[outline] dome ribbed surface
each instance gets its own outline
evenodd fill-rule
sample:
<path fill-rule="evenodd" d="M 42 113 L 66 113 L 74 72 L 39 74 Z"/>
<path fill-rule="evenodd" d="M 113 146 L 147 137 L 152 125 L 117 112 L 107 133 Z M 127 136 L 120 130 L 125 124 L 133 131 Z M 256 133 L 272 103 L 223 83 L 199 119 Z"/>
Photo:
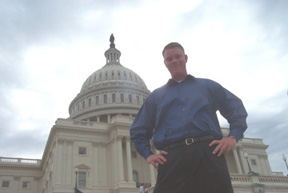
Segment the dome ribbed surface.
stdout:
<path fill-rule="evenodd" d="M 141 77 L 131 70 L 119 64 L 109 64 L 98 70 L 88 77 L 82 86 L 80 93 L 82 92 L 86 92 L 94 87 L 100 86 L 105 83 L 110 84 L 118 84 L 116 83 L 122 84 L 126 84 L 138 89 L 141 88 L 146 90 L 147 88 L 144 82 Z"/>

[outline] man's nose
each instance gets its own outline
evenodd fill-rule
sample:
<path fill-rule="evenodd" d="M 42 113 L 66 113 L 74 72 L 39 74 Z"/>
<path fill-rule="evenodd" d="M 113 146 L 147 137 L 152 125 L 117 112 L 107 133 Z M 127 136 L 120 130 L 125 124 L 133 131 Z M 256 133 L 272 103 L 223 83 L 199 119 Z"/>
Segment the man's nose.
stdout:
<path fill-rule="evenodd" d="M 177 58 L 175 57 L 173 57 L 171 63 L 173 64 L 177 62 Z"/>

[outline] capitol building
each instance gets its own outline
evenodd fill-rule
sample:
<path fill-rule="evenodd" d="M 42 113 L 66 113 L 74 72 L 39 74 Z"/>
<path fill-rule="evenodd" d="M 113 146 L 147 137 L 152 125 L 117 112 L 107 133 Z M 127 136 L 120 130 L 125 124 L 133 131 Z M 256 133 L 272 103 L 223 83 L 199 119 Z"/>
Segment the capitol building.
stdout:
<path fill-rule="evenodd" d="M 138 111 L 150 92 L 141 77 L 131 70 L 123 66 L 120 62 L 121 52 L 115 47 L 113 34 L 110 36 L 110 48 L 105 52 L 106 64 L 101 68 L 92 73 L 84 82 L 80 91 L 71 102 L 69 108 L 69 118 L 63 119 L 57 119 L 51 130 L 41 159 L 0 157 L 0 193 L 70 193 L 74 192 L 93 193 L 139 193 L 139 184 L 143 184 L 149 187 L 149 192 L 153 192 L 153 188 L 156 182 L 157 171 L 142 158 L 136 151 L 134 145 L 130 140 L 129 129 Z M 288 178 L 280 172 L 272 172 L 266 150 L 269 146 L 264 144 L 262 139 L 252 138 L 242 138 L 226 158 L 235 193 L 288 193 Z M 228 135 L 230 129 L 222 128 L 224 136 Z"/>

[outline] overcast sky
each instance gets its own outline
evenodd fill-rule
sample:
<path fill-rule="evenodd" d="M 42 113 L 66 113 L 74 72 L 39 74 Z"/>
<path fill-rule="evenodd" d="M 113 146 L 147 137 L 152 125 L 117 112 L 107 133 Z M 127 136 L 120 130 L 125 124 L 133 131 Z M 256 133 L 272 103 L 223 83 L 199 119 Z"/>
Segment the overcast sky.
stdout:
<path fill-rule="evenodd" d="M 121 64 L 137 73 L 145 82 L 150 91 L 166 83 L 170 76 L 163 63 L 161 53 L 164 46 L 168 43 L 174 41 L 181 43 L 184 47 L 188 56 L 188 72 L 197 77 L 213 79 L 241 98 L 248 112 L 248 128 L 245 134 L 246 138 L 261 138 L 265 144 L 269 145 L 267 151 L 272 170 L 288 174 L 281 154 L 288 156 L 288 92 L 288 1 L 284 0 L 145 0 L 80 0 L 0 0 L 0 134 L 0 156 L 32 158 L 41 159 L 49 133 L 57 118 L 69 118 L 68 108 L 70 103 L 79 92 L 86 78 L 106 64 L 104 53 L 109 47 L 109 36 L 114 33 L 116 48 L 122 52 L 120 60 Z M 226 122 L 221 119 L 222 126 L 227 126 Z"/>

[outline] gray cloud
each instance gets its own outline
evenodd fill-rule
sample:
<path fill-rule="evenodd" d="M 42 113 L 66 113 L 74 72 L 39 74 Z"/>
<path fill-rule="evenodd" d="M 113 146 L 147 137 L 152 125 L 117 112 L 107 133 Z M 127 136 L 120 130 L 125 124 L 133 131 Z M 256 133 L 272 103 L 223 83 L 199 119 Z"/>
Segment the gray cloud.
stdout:
<path fill-rule="evenodd" d="M 288 117 L 288 97 L 285 89 L 281 91 L 281 92 L 270 98 L 266 100 L 262 101 L 257 105 L 259 108 L 250 109 L 249 112 L 248 124 L 249 126 L 245 135 L 246 137 L 255 138 L 259 138 L 263 139 L 264 144 L 269 145 L 269 147 L 267 150 L 271 164 L 272 169 L 276 171 L 280 171 L 284 169 L 284 164 L 283 166 L 281 162 L 282 154 L 287 154 L 287 149 L 288 143 L 287 139 Z"/>
<path fill-rule="evenodd" d="M 1 149 L 1 156 L 12 157 L 34 158 L 41 158 L 43 153 L 43 150 L 45 146 L 48 136 L 47 134 L 43 134 L 38 132 L 19 132 L 18 130 L 18 132 L 14 134 L 10 134 L 5 136 L 5 140 L 0 140 L 0 146 L 6 148 Z"/>

